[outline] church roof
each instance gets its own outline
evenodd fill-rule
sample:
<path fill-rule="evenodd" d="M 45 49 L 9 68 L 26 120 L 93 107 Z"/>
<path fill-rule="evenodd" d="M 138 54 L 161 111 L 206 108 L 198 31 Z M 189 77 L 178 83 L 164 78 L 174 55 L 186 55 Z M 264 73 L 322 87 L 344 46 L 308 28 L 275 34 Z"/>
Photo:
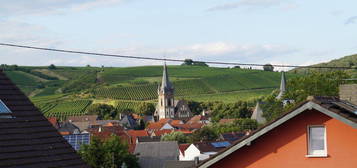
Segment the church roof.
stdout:
<path fill-rule="evenodd" d="M 9 117 L 0 117 L 0 167 L 24 167 L 28 168 L 33 167 L 88 167 L 81 159 L 80 157 L 67 141 L 62 137 L 52 125 L 43 115 L 31 102 L 10 80 L 1 70 L 0 72 L 0 99 L 7 107 L 11 112 Z"/>
<path fill-rule="evenodd" d="M 173 90 L 173 86 L 171 82 L 169 81 L 169 77 L 168 75 L 166 63 L 164 64 L 163 73 L 161 87 L 160 86 L 160 91 L 167 92 L 171 91 Z"/>
<path fill-rule="evenodd" d="M 281 99 L 283 96 L 286 90 L 286 80 L 285 73 L 283 70 L 281 74 L 281 80 L 280 89 L 279 96 L 278 94 L 277 99 Z"/>

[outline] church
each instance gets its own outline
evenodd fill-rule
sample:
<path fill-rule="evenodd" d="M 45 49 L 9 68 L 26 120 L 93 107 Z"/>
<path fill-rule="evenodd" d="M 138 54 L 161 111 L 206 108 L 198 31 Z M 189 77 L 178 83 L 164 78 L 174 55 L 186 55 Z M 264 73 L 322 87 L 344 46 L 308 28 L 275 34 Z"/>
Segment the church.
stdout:
<path fill-rule="evenodd" d="M 167 69 L 166 63 L 165 62 L 163 69 L 163 74 L 161 84 L 158 88 L 158 103 L 156 107 L 155 116 L 158 120 L 163 119 L 177 119 L 184 120 L 189 118 L 193 116 L 193 115 L 186 101 L 184 100 L 175 100 L 174 95 L 174 88 L 172 83 L 170 82 Z"/>

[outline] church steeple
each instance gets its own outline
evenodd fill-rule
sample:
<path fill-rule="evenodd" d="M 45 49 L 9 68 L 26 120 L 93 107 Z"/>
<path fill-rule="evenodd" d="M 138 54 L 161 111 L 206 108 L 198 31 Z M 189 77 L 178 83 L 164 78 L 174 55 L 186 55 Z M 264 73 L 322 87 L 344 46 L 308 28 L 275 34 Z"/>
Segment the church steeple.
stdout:
<path fill-rule="evenodd" d="M 166 64 L 165 62 L 163 69 L 163 74 L 161 84 L 158 89 L 158 104 L 156 110 L 155 115 L 159 117 L 159 119 L 166 118 L 174 118 L 175 112 L 174 114 L 175 107 L 174 102 L 175 104 L 174 95 L 174 88 L 172 84 L 169 80 L 169 78 Z"/>
<path fill-rule="evenodd" d="M 173 86 L 169 80 L 167 69 L 166 63 L 164 63 L 163 73 L 162 80 L 161 84 L 160 91 L 164 93 L 167 92 L 169 92 L 173 90 Z"/>
<path fill-rule="evenodd" d="M 251 119 L 252 119 L 256 120 L 259 124 L 263 124 L 267 121 L 266 120 L 263 116 L 263 111 L 260 107 L 260 102 L 258 101 L 254 110 L 252 114 Z"/>
<path fill-rule="evenodd" d="M 281 79 L 280 90 L 279 95 L 275 98 L 280 99 L 284 96 L 284 95 L 286 91 L 286 80 L 284 71 L 282 71 L 281 75 Z"/>

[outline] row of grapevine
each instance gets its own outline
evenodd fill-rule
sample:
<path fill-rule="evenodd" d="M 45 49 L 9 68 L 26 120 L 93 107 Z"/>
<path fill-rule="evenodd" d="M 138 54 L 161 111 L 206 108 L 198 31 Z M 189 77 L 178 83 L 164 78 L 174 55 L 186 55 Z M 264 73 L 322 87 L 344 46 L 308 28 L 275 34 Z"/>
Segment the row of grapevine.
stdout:
<path fill-rule="evenodd" d="M 91 103 L 91 101 L 89 100 L 74 100 L 76 101 L 64 102 L 51 102 L 42 104 L 38 104 L 37 107 L 43 112 L 46 117 L 56 117 L 60 119 L 64 119 L 68 116 L 83 115 L 85 114 L 85 110 Z"/>

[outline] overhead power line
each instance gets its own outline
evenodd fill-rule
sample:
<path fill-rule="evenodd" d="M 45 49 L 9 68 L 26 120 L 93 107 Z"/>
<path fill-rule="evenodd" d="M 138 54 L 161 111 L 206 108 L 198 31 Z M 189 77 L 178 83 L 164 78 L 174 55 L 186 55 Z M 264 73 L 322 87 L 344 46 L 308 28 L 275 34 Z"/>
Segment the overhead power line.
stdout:
<path fill-rule="evenodd" d="M 77 54 L 93 55 L 95 56 L 112 57 L 125 58 L 132 59 L 151 60 L 162 61 L 179 62 L 183 62 L 186 60 L 182 59 L 177 59 L 159 58 L 151 57 L 135 56 L 125 55 L 111 54 L 101 53 L 91 52 L 79 51 L 60 49 L 49 48 L 39 47 L 34 46 L 22 45 L 6 43 L 0 43 L 0 46 L 4 46 L 22 48 L 37 50 L 42 50 L 56 52 L 68 53 Z M 267 64 L 246 63 L 229 62 L 211 61 L 192 61 L 198 63 L 202 62 L 208 64 L 226 65 L 245 66 L 264 66 Z M 355 69 L 357 68 L 349 67 L 345 67 L 325 66 L 309 66 L 291 65 L 271 64 L 272 66 L 277 67 L 298 68 L 317 68 L 338 69 Z"/>

